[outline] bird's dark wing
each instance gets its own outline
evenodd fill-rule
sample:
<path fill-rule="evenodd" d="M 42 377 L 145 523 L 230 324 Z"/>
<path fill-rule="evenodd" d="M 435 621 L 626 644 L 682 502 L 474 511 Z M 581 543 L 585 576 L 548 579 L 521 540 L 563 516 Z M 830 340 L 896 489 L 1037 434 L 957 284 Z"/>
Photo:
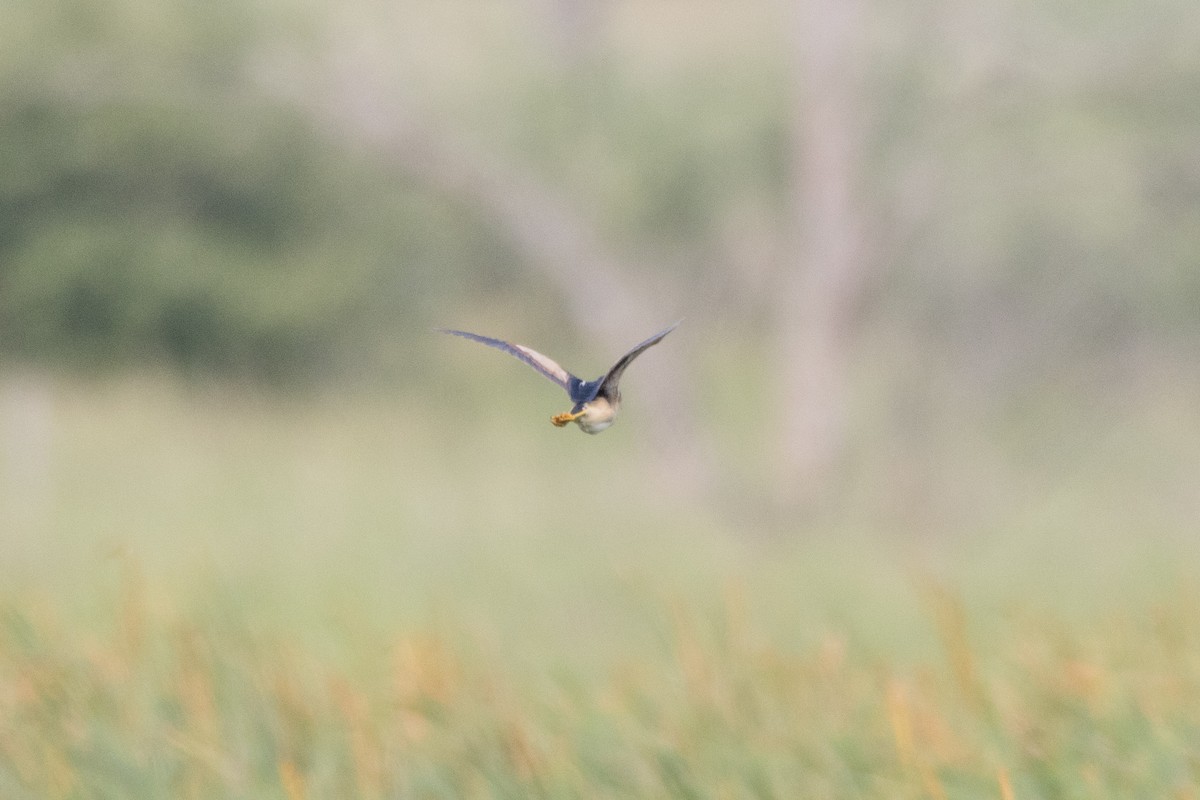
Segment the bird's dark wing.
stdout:
<path fill-rule="evenodd" d="M 550 358 L 527 347 L 459 330 L 445 329 L 436 329 L 440 332 L 466 338 L 509 353 L 530 366 L 570 393 L 572 384 L 577 384 L 581 381 Z"/>
<path fill-rule="evenodd" d="M 600 392 L 611 392 L 616 390 L 622 374 L 631 362 L 647 349 L 658 343 L 680 324 L 680 320 L 634 347 L 617 361 L 608 371 L 600 381 Z"/>

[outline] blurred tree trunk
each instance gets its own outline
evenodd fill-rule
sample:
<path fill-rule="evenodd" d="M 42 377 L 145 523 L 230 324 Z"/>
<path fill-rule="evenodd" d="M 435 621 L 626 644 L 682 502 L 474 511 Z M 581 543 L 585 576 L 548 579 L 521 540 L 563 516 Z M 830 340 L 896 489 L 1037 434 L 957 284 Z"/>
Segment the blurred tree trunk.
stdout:
<path fill-rule="evenodd" d="M 782 419 L 780 427 L 782 498 L 787 504 L 816 502 L 827 489 L 847 443 L 848 368 L 851 357 L 850 328 L 863 289 L 867 267 L 864 209 L 856 197 L 863 158 L 865 52 L 863 46 L 864 0 L 798 0 L 792 19 L 794 114 L 792 130 L 792 176 L 790 258 L 778 297 L 778 358 Z"/>
<path fill-rule="evenodd" d="M 599 29 L 608 10 L 605 0 L 544 0 L 546 13 L 544 18 L 548 21 L 547 34 L 561 68 L 571 68 L 588 61 L 596 54 L 599 38 Z"/>
<path fill-rule="evenodd" d="M 32 375 L 10 374 L 0 385 L 0 498 L 4 501 L 0 511 L 0 542 L 10 556 L 25 555 L 22 551 L 28 543 L 36 540 L 38 529 L 45 522 L 52 501 L 54 406 L 52 391 L 44 378 Z"/>

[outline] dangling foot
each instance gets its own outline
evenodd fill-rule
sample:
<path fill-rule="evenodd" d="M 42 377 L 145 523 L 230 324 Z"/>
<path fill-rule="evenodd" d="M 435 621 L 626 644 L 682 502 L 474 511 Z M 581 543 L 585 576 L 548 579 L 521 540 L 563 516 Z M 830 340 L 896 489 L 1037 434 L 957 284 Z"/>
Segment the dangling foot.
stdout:
<path fill-rule="evenodd" d="M 585 411 L 581 410 L 581 411 L 573 413 L 568 412 L 555 415 L 551 418 L 551 423 L 557 427 L 563 427 L 585 415 Z"/>

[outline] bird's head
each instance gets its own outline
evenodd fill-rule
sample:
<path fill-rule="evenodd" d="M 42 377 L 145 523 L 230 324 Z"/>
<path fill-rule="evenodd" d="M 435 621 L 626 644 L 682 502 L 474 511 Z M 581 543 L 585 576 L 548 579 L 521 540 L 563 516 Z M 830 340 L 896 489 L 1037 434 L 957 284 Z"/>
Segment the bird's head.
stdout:
<path fill-rule="evenodd" d="M 574 420 L 584 432 L 591 434 L 597 434 L 611 426 L 615 420 L 618 404 L 603 396 L 598 396 L 590 401 L 578 404 L 575 410 L 583 413 Z"/>

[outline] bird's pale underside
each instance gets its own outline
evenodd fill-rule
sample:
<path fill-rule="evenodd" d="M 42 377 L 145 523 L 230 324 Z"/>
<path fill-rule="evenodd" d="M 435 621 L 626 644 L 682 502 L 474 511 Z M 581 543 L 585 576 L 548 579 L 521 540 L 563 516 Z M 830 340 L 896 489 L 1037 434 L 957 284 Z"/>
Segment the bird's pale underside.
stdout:
<path fill-rule="evenodd" d="M 551 423 L 560 428 L 574 421 L 585 433 L 596 434 L 610 427 L 615 420 L 621 401 L 619 382 L 624 371 L 635 358 L 667 336 L 680 323 L 677 322 L 637 345 L 625 354 L 602 376 L 592 381 L 585 381 L 569 372 L 552 359 L 525 346 L 460 330 L 437 329 L 441 332 L 466 338 L 509 353 L 530 366 L 565 390 L 574 404 L 570 411 L 552 416 Z"/>

